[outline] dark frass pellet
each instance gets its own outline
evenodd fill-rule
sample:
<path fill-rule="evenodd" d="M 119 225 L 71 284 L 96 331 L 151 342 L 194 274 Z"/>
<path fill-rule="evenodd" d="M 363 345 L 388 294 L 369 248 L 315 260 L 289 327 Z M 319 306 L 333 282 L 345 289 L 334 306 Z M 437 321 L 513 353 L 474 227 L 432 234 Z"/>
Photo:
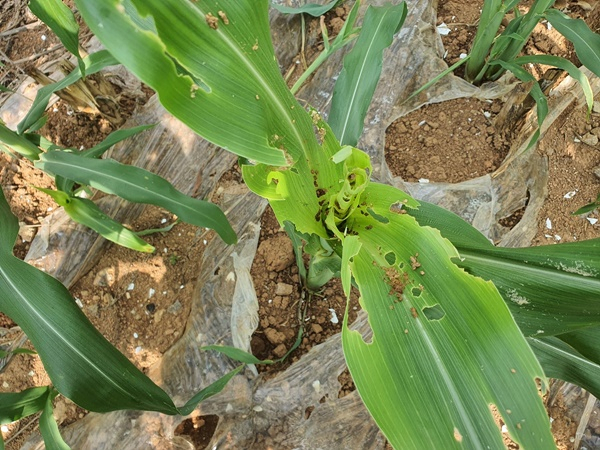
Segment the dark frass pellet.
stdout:
<path fill-rule="evenodd" d="M 156 309 L 156 305 L 154 303 L 150 303 L 146 305 L 146 309 L 150 314 L 154 313 Z"/>

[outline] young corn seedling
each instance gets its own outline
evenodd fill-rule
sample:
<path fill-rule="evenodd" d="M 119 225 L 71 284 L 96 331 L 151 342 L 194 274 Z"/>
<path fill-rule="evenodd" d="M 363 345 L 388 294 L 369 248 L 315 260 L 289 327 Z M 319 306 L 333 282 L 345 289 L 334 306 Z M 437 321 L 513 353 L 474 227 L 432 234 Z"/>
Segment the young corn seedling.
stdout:
<path fill-rule="evenodd" d="M 368 8 L 354 50 L 347 56 L 334 93 L 328 124 L 314 110 L 305 111 L 287 88 L 279 72 L 269 32 L 267 0 L 201 0 L 192 3 L 173 0 L 132 0 L 133 9 L 116 0 L 75 0 L 80 13 L 111 54 L 157 92 L 164 107 L 203 137 L 247 160 L 241 168 L 247 186 L 270 203 L 280 223 L 293 235 L 296 248 L 306 241 L 305 249 L 313 255 L 313 276 L 305 274 L 315 288 L 339 273 L 346 296 L 354 284 L 360 292 L 361 306 L 368 315 L 372 335 L 367 338 L 349 329 L 346 311 L 342 333 L 343 350 L 356 387 L 367 408 L 394 448 L 505 448 L 488 405 L 495 404 L 513 439 L 526 449 L 554 448 L 549 422 L 538 392 L 537 381 L 545 391 L 547 375 L 574 382 L 600 395 L 600 358 L 596 344 L 600 335 L 600 240 L 526 249 L 499 249 L 463 220 L 439 207 L 415 200 L 398 189 L 372 181 L 370 156 L 355 147 L 381 68 L 382 52 L 402 24 L 407 9 L 404 4 Z M 87 409 L 99 411 L 127 408 L 186 414 L 187 406 L 177 409 L 158 387 L 121 369 L 128 363 L 103 347 L 101 335 L 85 337 L 96 355 L 110 354 L 105 376 L 71 347 L 62 345 L 60 357 L 47 346 L 58 340 L 58 320 L 45 326 L 32 313 L 45 306 L 31 303 L 31 286 L 45 285 L 59 292 L 61 284 L 8 254 L 11 246 L 0 247 L 0 308 L 23 327 L 45 363 L 57 390 Z M 4 209 L 0 226 L 0 242 L 15 241 L 15 219 Z M 214 348 L 249 364 L 258 360 L 234 348 Z M 64 374 L 65 360 L 79 358 L 76 373 L 84 372 L 87 378 Z M 231 372 L 208 391 L 216 394 L 235 373 Z M 31 273 L 25 286 L 15 286 L 21 271 Z M 79 311 L 67 321 L 75 326 L 86 320 Z M 52 172 L 67 177 L 57 163 Z M 67 294 L 56 292 L 54 297 L 64 300 Z M 207 397 L 202 392 L 188 403 Z M 42 154 L 39 160 L 56 163 Z"/>
<path fill-rule="evenodd" d="M 571 62 L 564 58 L 553 55 L 545 55 L 519 56 L 527 43 L 536 25 L 545 20 L 573 44 L 576 54 L 584 66 L 597 76 L 600 76 L 600 35 L 592 31 L 583 20 L 571 18 L 560 11 L 552 8 L 555 0 L 535 0 L 524 15 L 519 8 L 519 0 L 504 1 L 500 0 L 485 0 L 479 22 L 476 35 L 468 55 L 435 77 L 414 93 L 411 98 L 426 89 L 465 63 L 465 80 L 478 85 L 488 81 L 495 81 L 508 70 L 522 82 L 533 82 L 530 94 L 536 103 L 538 127 L 531 139 L 528 148 L 532 147 L 539 139 L 541 126 L 548 112 L 547 99 L 535 77 L 524 68 L 532 64 L 541 64 L 555 67 L 566 72 L 580 84 L 584 92 L 589 114 L 592 108 L 593 95 L 587 76 Z M 508 15 L 515 16 L 500 33 L 503 22 Z"/>

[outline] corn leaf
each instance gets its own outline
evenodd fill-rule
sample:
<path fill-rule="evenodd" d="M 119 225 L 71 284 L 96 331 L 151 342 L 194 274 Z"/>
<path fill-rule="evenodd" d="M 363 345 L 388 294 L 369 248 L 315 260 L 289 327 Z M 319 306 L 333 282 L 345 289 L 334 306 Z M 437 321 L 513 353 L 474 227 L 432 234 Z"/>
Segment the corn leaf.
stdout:
<path fill-rule="evenodd" d="M 121 164 L 114 160 L 88 158 L 84 156 L 60 151 L 50 151 L 43 154 L 35 166 L 48 172 L 100 190 L 107 193 L 117 195 L 124 199 L 132 202 L 156 205 L 174 213 L 183 221 L 198 226 L 214 229 L 224 241 L 230 244 L 236 242 L 236 236 L 222 211 L 214 204 L 187 196 L 175 189 L 168 181 L 148 171 L 132 166 Z"/>
<path fill-rule="evenodd" d="M 542 91 L 540 86 L 536 79 L 528 72 L 520 66 L 513 62 L 507 62 L 500 60 L 490 61 L 489 66 L 500 66 L 504 69 L 511 71 L 515 77 L 524 82 L 535 81 L 529 95 L 535 100 L 536 104 L 537 117 L 538 127 L 530 140 L 526 150 L 530 149 L 539 139 L 542 125 L 548 113 L 548 102 Z"/>
<path fill-rule="evenodd" d="M 600 396 L 600 365 L 596 362 L 590 360 L 580 353 L 574 348 L 557 337 L 545 337 L 543 338 L 528 338 L 528 342 L 535 353 L 547 376 L 550 377 L 564 380 L 582 387 L 587 390 L 595 396 Z"/>
<path fill-rule="evenodd" d="M 390 211 L 391 205 L 408 200 L 405 194 L 391 187 L 370 183 L 361 199 L 374 214 L 355 213 L 348 220 L 347 227 L 353 231 L 354 251 L 344 259 L 361 293 L 361 303 L 368 314 L 373 336 L 367 343 L 360 334 L 344 327 L 342 338 L 349 369 L 362 399 L 384 433 L 395 448 L 503 448 L 502 438 L 490 412 L 489 405 L 495 404 L 513 438 L 526 449 L 555 448 L 547 417 L 534 380 L 544 378 L 543 372 L 493 284 L 467 274 L 452 263 L 457 251 L 433 229 L 420 227 L 409 215 Z M 349 277 L 346 271 L 344 286 L 349 285 Z"/>
<path fill-rule="evenodd" d="M 356 145 L 363 131 L 365 117 L 381 73 L 383 52 L 391 43 L 394 35 L 398 32 L 404 21 L 407 9 L 405 2 L 398 5 L 388 5 L 380 7 L 368 7 L 360 34 L 353 49 L 344 59 L 344 66 L 335 86 L 328 123 L 342 145 Z"/>
<path fill-rule="evenodd" d="M 548 21 L 553 27 L 573 44 L 578 58 L 586 67 L 596 75 L 600 77 L 600 35 L 591 31 L 585 22 L 580 19 L 572 19 L 560 11 L 552 8 L 545 12 L 545 16 Z"/>
<path fill-rule="evenodd" d="M 195 2 L 172 0 L 132 0 L 141 17 L 153 17 L 157 34 L 137 26 L 118 0 L 75 0 L 78 8 L 92 30 L 115 57 L 144 82 L 155 90 L 165 108 L 209 141 L 248 159 L 280 167 L 300 158 L 310 147 L 316 147 L 316 141 L 306 137 L 312 135 L 312 126 L 309 117 L 292 96 L 280 75 L 269 32 L 267 0 L 259 0 L 251 2 L 206 0 Z"/>
<path fill-rule="evenodd" d="M 513 59 L 513 62 L 517 64 L 522 65 L 531 63 L 536 64 L 542 64 L 556 67 L 565 71 L 574 79 L 578 81 L 584 93 L 589 114 L 591 113 L 593 104 L 593 92 L 587 76 L 571 62 L 564 58 L 551 55 L 533 55 L 529 56 L 524 56 Z"/>
<path fill-rule="evenodd" d="M 22 134 L 29 130 L 43 115 L 49 103 L 51 96 L 56 92 L 67 87 L 82 78 L 82 72 L 78 66 L 68 75 L 60 81 L 43 87 L 38 91 L 31 107 L 22 121 L 18 124 L 17 129 L 18 133 Z M 83 59 L 86 74 L 90 75 L 96 73 L 106 67 L 118 64 L 108 51 L 103 50 L 98 52 L 94 53 Z"/>
<path fill-rule="evenodd" d="M 524 248 L 504 248 L 494 246 L 476 229 L 454 214 L 437 206 L 422 202 L 420 208 L 408 211 L 423 226 L 429 226 L 439 229 L 443 237 L 449 239 L 458 250 L 461 257 L 452 260 L 458 265 L 473 274 L 492 281 L 499 290 L 524 335 L 539 337 L 562 334 L 600 324 L 600 239 L 571 243 Z"/>
<path fill-rule="evenodd" d="M 4 145 L 0 145 L 0 149 L 13 157 L 15 152 L 31 160 L 37 160 L 41 151 L 37 146 L 24 137 L 11 130 L 2 123 L 0 121 L 0 142 Z"/>
<path fill-rule="evenodd" d="M 5 425 L 43 410 L 46 404 L 46 400 L 50 395 L 51 391 L 51 387 L 35 387 L 16 393 L 0 393 L 0 424 Z"/>
<path fill-rule="evenodd" d="M 85 76 L 85 65 L 79 53 L 79 26 L 71 10 L 60 0 L 30 0 L 29 7 L 33 13 L 55 33 L 67 50 L 77 57 L 80 71 L 83 76 Z"/>
<path fill-rule="evenodd" d="M 341 0 L 332 0 L 332 1 L 322 5 L 319 4 L 309 3 L 299 7 L 291 7 L 284 5 L 276 4 L 274 3 L 270 5 L 275 9 L 284 14 L 298 14 L 305 13 L 310 15 L 314 17 L 318 17 L 325 14 L 335 7 Z"/>
<path fill-rule="evenodd" d="M 53 410 L 52 403 L 53 395 L 48 395 L 45 405 L 39 420 L 40 432 L 44 440 L 46 450 L 70 450 L 70 448 L 64 441 L 60 434 L 58 426 L 53 416 Z"/>
<path fill-rule="evenodd" d="M 143 125 L 126 129 L 120 129 L 111 133 L 100 143 L 93 147 L 81 152 L 81 155 L 90 158 L 99 158 L 109 149 L 116 144 L 135 135 L 154 127 L 156 125 L 153 124 L 149 125 Z"/>
<path fill-rule="evenodd" d="M 75 197 L 69 197 L 63 202 L 58 202 L 64 209 L 71 219 L 95 231 L 106 239 L 119 245 L 137 251 L 147 253 L 153 253 L 155 248 L 140 238 L 137 234 L 125 227 L 120 223 L 107 216 L 93 201 L 87 199 Z"/>

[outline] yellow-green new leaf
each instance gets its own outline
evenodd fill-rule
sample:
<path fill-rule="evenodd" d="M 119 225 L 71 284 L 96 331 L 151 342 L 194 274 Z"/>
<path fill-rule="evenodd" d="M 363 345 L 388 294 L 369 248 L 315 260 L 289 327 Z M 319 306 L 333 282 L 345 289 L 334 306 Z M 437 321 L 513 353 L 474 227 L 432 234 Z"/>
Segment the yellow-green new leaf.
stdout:
<path fill-rule="evenodd" d="M 351 272 L 361 293 L 361 304 L 368 314 L 373 336 L 366 343 L 360 334 L 344 326 L 342 339 L 348 366 L 363 401 L 392 445 L 397 449 L 422 448 L 504 448 L 501 434 L 491 414 L 490 405 L 495 405 L 506 424 L 511 435 L 522 447 L 536 450 L 554 448 L 549 422 L 537 389 L 536 380 L 545 380 L 542 370 L 493 284 L 467 274 L 451 261 L 458 255 L 453 246 L 434 229 L 419 226 L 401 207 L 407 196 L 393 187 L 370 183 L 362 197 L 364 205 L 348 219 L 347 226 L 361 245 L 357 253 L 347 258 Z"/>

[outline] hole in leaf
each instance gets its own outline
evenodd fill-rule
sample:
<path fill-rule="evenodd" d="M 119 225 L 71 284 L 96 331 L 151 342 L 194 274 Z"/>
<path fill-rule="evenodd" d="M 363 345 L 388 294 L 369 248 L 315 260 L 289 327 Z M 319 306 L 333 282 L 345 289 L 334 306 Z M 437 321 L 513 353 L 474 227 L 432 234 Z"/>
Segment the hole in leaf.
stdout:
<path fill-rule="evenodd" d="M 445 316 L 445 312 L 442 307 L 438 304 L 435 305 L 431 307 L 426 307 L 422 309 L 423 315 L 429 320 L 440 320 Z"/>
<path fill-rule="evenodd" d="M 385 255 L 385 258 L 387 262 L 390 266 L 394 265 L 396 261 L 396 255 L 392 252 L 390 252 Z"/>
<path fill-rule="evenodd" d="M 422 290 L 416 287 L 413 287 L 411 292 L 413 296 L 418 297 L 421 295 L 422 291 Z"/>
<path fill-rule="evenodd" d="M 216 415 L 205 415 L 201 416 L 196 416 L 185 420 L 180 423 L 173 433 L 178 436 L 185 436 L 190 439 L 195 449 L 205 449 L 208 445 L 214 434 L 220 417 Z"/>
<path fill-rule="evenodd" d="M 383 223 L 385 224 L 389 222 L 389 219 L 376 213 L 370 208 L 367 209 L 367 210 L 370 215 L 376 220 L 381 223 Z"/>

